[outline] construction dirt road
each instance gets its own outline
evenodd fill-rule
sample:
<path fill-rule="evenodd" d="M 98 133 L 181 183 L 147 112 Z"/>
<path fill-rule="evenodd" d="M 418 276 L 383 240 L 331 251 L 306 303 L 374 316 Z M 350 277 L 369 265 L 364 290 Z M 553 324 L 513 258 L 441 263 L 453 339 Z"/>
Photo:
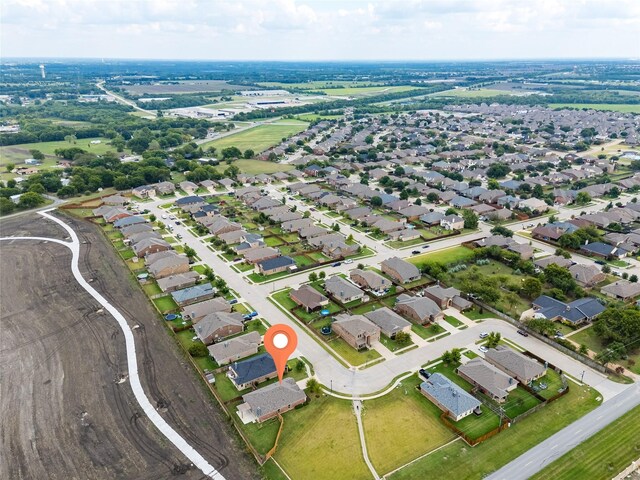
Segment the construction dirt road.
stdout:
<path fill-rule="evenodd" d="M 3 424 L 0 447 L 0 478 L 98 479 L 111 478 L 134 479 L 203 478 L 203 474 L 197 469 L 154 428 L 139 407 L 127 380 L 125 348 L 121 330 L 115 321 L 75 280 L 70 271 L 71 252 L 63 246 L 49 242 L 3 241 L 0 259 L 0 377 L 0 413 Z M 96 227 L 87 222 L 66 217 L 63 219 L 75 229 L 82 243 L 80 265 L 83 276 L 123 314 L 134 329 L 140 376 L 146 394 L 167 422 L 228 480 L 259 478 L 257 466 L 219 408 L 209 396 L 126 267 Z M 0 225 L 0 236 L 43 236 L 64 239 L 66 234 L 60 227 L 35 214 L 5 220 Z"/>

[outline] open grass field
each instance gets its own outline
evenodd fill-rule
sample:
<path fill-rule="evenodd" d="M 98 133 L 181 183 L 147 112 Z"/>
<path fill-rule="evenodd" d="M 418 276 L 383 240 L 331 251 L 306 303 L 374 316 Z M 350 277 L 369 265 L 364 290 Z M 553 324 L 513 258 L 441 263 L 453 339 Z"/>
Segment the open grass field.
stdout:
<path fill-rule="evenodd" d="M 413 86 L 382 86 L 359 87 L 351 87 L 347 86 L 339 88 L 318 89 L 329 96 L 339 96 L 360 97 L 371 96 L 389 93 L 405 92 L 411 90 L 419 89 L 419 87 Z"/>
<path fill-rule="evenodd" d="M 445 249 L 408 258 L 407 261 L 415 265 L 419 268 L 421 268 L 425 265 L 431 263 L 438 263 L 445 265 L 457 262 L 463 262 L 473 258 L 473 250 L 462 246 L 454 247 Z"/>
<path fill-rule="evenodd" d="M 226 81 L 222 80 L 191 80 L 187 81 L 183 81 L 171 84 L 158 84 L 130 85 L 125 87 L 128 92 L 134 95 L 153 94 L 182 94 L 204 92 L 219 92 L 223 90 L 251 90 L 251 87 L 230 84 Z"/>
<path fill-rule="evenodd" d="M 39 150 L 48 157 L 43 162 L 43 164 L 37 168 L 50 167 L 56 164 L 55 150 L 61 148 L 67 148 L 76 147 L 95 154 L 102 154 L 108 151 L 116 152 L 115 148 L 108 144 L 109 140 L 104 138 L 91 138 L 87 139 L 81 139 L 74 143 L 70 143 L 64 140 L 60 141 L 44 142 L 20 144 L 0 147 L 0 166 L 4 166 L 8 163 L 21 164 L 27 159 L 32 158 L 32 155 L 28 152 L 33 149 Z M 90 144 L 94 140 L 100 140 L 101 144 Z"/>
<path fill-rule="evenodd" d="M 514 94 L 509 91 L 494 89 L 485 88 L 469 90 L 463 88 L 454 89 L 438 92 L 430 95 L 436 97 L 453 97 L 476 98 L 488 97 L 504 95 L 509 95 Z M 517 92 L 521 94 L 524 92 Z"/>
<path fill-rule="evenodd" d="M 366 466 L 362 457 L 356 421 L 351 402 L 325 396 L 318 398 L 313 397 L 308 405 L 300 409 L 294 409 L 284 415 L 284 426 L 275 458 L 291 478 L 296 479 L 332 480 L 337 479 L 369 479 L 371 475 Z"/>
<path fill-rule="evenodd" d="M 381 397 L 364 403 L 363 422 L 369 456 L 378 474 L 384 474 L 454 439 L 456 435 L 439 420 L 440 410 L 418 391 L 417 387 L 422 381 L 416 376 L 411 376 L 391 392 Z"/>
<path fill-rule="evenodd" d="M 257 160 L 240 159 L 233 162 L 233 165 L 237 166 L 242 173 L 257 175 L 262 173 L 269 174 L 277 172 L 292 170 L 295 166 L 287 164 L 281 164 L 272 162 Z M 223 171 L 229 166 L 225 163 L 216 167 L 218 170 Z"/>
<path fill-rule="evenodd" d="M 428 471 L 431 478 L 480 479 L 499 468 L 537 444 L 597 407 L 601 403 L 595 399 L 599 396 L 598 392 L 588 387 L 582 387 L 572 384 L 569 393 L 538 412 L 526 418 L 504 431 L 471 449 L 462 441 L 453 443 L 410 465 L 389 477 L 393 480 L 403 480 L 420 478 Z"/>
<path fill-rule="evenodd" d="M 217 150 L 219 156 L 222 149 L 235 146 L 244 152 L 245 150 L 250 149 L 257 153 L 261 152 L 280 143 L 283 138 L 289 137 L 306 129 L 307 123 L 294 120 L 286 123 L 274 123 L 259 125 L 255 127 L 202 144 L 203 150 L 213 145 Z"/>
<path fill-rule="evenodd" d="M 640 430 L 640 407 L 636 407 L 572 450 L 552 463 L 532 478 L 532 480 L 541 480 L 553 478 L 555 480 L 575 480 L 579 479 L 600 480 L 608 480 L 614 476 L 640 457 L 640 438 L 638 434 Z"/>
<path fill-rule="evenodd" d="M 304 121 L 327 120 L 336 120 L 342 118 L 342 115 L 324 115 L 312 113 L 307 113 L 305 114 L 297 115 L 296 118 Z"/>
<path fill-rule="evenodd" d="M 604 345 L 592 326 L 591 326 L 567 337 L 571 341 L 575 342 L 579 345 L 584 343 L 592 352 L 599 353 L 604 349 Z M 615 362 L 621 365 L 637 374 L 640 374 L 640 345 L 636 348 L 628 352 L 628 357 L 629 358 Z"/>
<path fill-rule="evenodd" d="M 568 108 L 587 109 L 602 110 L 609 111 L 613 111 L 625 113 L 640 113 L 640 104 L 593 104 L 571 103 L 560 103 L 556 104 L 550 104 L 549 107 L 556 109 Z"/>

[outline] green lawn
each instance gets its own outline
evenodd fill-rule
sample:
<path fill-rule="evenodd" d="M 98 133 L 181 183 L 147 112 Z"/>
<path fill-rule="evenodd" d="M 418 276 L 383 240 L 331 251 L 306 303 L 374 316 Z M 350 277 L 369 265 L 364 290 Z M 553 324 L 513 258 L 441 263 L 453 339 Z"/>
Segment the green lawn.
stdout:
<path fill-rule="evenodd" d="M 453 247 L 408 258 L 407 261 L 415 265 L 421 269 L 425 265 L 431 263 L 439 263 L 445 265 L 457 262 L 463 262 L 473 258 L 473 250 L 462 246 L 456 246 L 458 247 Z"/>
<path fill-rule="evenodd" d="M 261 455 L 265 455 L 273 446 L 279 429 L 280 423 L 279 419 L 276 417 L 261 423 L 254 423 L 244 424 L 240 421 L 236 422 L 248 437 L 250 442 Z M 233 405 L 232 414 L 237 417 L 236 405 Z M 237 401 L 238 405 L 243 401 Z"/>
<path fill-rule="evenodd" d="M 445 321 L 454 327 L 457 328 L 465 324 L 453 316 L 445 315 L 444 318 Z"/>
<path fill-rule="evenodd" d="M 532 478 L 532 480 L 544 480 L 548 479 L 561 480 L 585 479 L 594 480 L 606 480 L 610 479 L 620 472 L 640 456 L 640 440 L 638 436 L 640 429 L 640 406 L 633 409 L 575 448 L 549 465 Z"/>
<path fill-rule="evenodd" d="M 224 372 L 222 372 L 215 375 L 215 387 L 223 402 L 229 401 L 250 391 L 252 389 L 247 389 L 243 391 L 238 391 L 236 387 L 226 375 Z"/>
<path fill-rule="evenodd" d="M 374 86 L 372 87 L 352 87 L 330 88 L 319 90 L 331 96 L 346 96 L 357 97 L 372 96 L 381 94 L 403 92 L 417 89 L 420 87 L 408 86 Z"/>
<path fill-rule="evenodd" d="M 439 420 L 440 410 L 415 388 L 423 381 L 414 375 L 404 381 L 390 393 L 376 399 L 364 402 L 363 421 L 369 456 L 379 474 L 384 474 L 454 439 L 456 435 Z"/>
<path fill-rule="evenodd" d="M 327 396 L 312 399 L 308 406 L 288 412 L 284 416 L 284 426 L 275 458 L 292 479 L 330 480 L 339 479 L 369 479 L 371 475 L 364 462 L 361 451 L 356 421 L 351 402 L 337 399 Z"/>
<path fill-rule="evenodd" d="M 163 292 L 155 281 L 152 282 L 150 282 L 143 285 L 143 289 L 148 296 L 152 296 Z"/>
<path fill-rule="evenodd" d="M 536 406 L 541 403 L 538 399 L 521 387 L 518 387 L 510 392 L 506 401 L 502 406 L 506 414 L 512 419 Z"/>
<path fill-rule="evenodd" d="M 593 325 L 569 336 L 568 339 L 579 344 L 585 344 L 592 351 L 598 353 L 603 350 L 605 346 L 594 330 Z M 628 352 L 628 358 L 624 360 L 620 360 L 616 362 L 637 374 L 640 374 L 640 347 Z"/>
<path fill-rule="evenodd" d="M 0 147 L 0 166 L 4 166 L 8 163 L 12 163 L 18 165 L 23 163 L 25 159 L 33 158 L 29 151 L 33 149 L 38 150 L 47 156 L 41 165 L 35 168 L 48 168 L 54 166 L 58 159 L 54 153 L 56 149 L 78 147 L 88 152 L 100 155 L 109 151 L 116 152 L 116 149 L 107 143 L 110 139 L 102 138 L 90 138 L 88 139 L 80 139 L 75 143 L 70 143 L 66 141 L 56 141 L 20 144 Z M 101 144 L 89 144 L 93 140 L 100 140 Z"/>
<path fill-rule="evenodd" d="M 458 429 L 462 431 L 470 438 L 474 440 L 491 431 L 498 427 L 500 424 L 500 417 L 484 405 L 481 405 L 482 414 L 479 416 L 472 414 L 456 422 L 452 422 Z"/>
<path fill-rule="evenodd" d="M 342 339 L 338 337 L 330 341 L 328 344 L 339 356 L 352 365 L 356 366 L 361 365 L 367 362 L 382 357 L 376 350 L 367 350 L 357 351 Z"/>
<path fill-rule="evenodd" d="M 279 144 L 283 138 L 291 136 L 305 130 L 308 124 L 305 122 L 292 121 L 287 124 L 279 124 L 275 123 L 259 125 L 251 128 L 201 145 L 204 151 L 211 146 L 215 147 L 219 156 L 222 150 L 229 147 L 236 147 L 243 151 L 250 149 L 257 153 L 261 152 L 271 147 Z"/>
<path fill-rule="evenodd" d="M 411 339 L 407 342 L 403 344 L 399 344 L 395 339 L 390 338 L 385 335 L 381 334 L 380 337 L 380 342 L 388 349 L 393 352 L 407 347 L 414 344 Z"/>
<path fill-rule="evenodd" d="M 499 434 L 473 448 L 470 454 L 469 446 L 462 442 L 458 442 L 441 449 L 401 470 L 390 477 L 393 480 L 400 480 L 420 478 L 428 471 L 430 478 L 468 478 L 479 479 L 486 476 L 592 410 L 601 403 L 595 399 L 600 395 L 596 391 L 587 387 L 579 387 L 572 384 L 568 394 L 549 405 L 543 410 L 526 418 Z"/>
<path fill-rule="evenodd" d="M 421 325 L 412 324 L 411 330 L 425 340 L 433 337 L 446 331 L 444 328 L 440 326 L 435 324 L 425 327 Z"/>
<path fill-rule="evenodd" d="M 627 113 L 640 113 L 640 104 L 595 104 L 573 103 L 555 103 L 548 105 L 554 109 L 569 108 L 587 109 L 602 110 L 606 110 Z"/>
<path fill-rule="evenodd" d="M 479 307 L 475 306 L 470 309 L 463 312 L 463 315 L 470 319 L 474 321 L 489 318 L 494 318 L 497 316 L 491 312 L 485 310 L 481 311 Z"/>
<path fill-rule="evenodd" d="M 171 296 L 167 294 L 167 296 L 160 297 L 153 300 L 153 302 L 157 307 L 160 312 L 164 313 L 174 311 L 178 309 L 178 306 Z"/>

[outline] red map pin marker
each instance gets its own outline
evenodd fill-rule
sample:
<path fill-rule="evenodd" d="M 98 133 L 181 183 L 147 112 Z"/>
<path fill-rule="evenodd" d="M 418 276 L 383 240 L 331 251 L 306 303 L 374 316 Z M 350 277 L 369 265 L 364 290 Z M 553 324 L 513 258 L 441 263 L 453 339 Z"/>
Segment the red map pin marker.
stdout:
<path fill-rule="evenodd" d="M 274 361 L 277 370 L 280 383 L 281 383 L 286 365 L 290 355 L 294 352 L 297 346 L 297 336 L 293 329 L 287 325 L 283 324 L 277 324 L 270 327 L 264 334 L 264 344 L 267 351 L 272 357 Z"/>

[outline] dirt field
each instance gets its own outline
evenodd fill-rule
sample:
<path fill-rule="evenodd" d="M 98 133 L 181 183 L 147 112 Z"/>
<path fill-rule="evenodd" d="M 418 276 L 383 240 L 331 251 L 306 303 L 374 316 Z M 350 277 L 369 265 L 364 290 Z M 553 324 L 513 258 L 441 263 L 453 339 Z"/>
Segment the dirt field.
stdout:
<path fill-rule="evenodd" d="M 0 413 L 2 420 L 0 452 L 0 478 L 15 479 L 161 479 L 170 478 L 201 479 L 204 475 L 187 464 L 186 458 L 158 433 L 141 411 L 126 379 L 121 381 L 126 371 L 125 349 L 121 331 L 112 317 L 99 310 L 99 305 L 76 283 L 70 271 L 70 250 L 51 243 L 17 242 L 3 242 L 0 258 L 0 300 L 2 307 L 0 318 Z M 136 329 L 136 342 L 141 379 L 147 394 L 168 422 L 217 469 L 228 479 L 259 478 L 257 465 L 247 454 L 218 407 L 210 399 L 124 266 L 96 228 L 88 223 L 67 218 L 85 244 L 80 262 L 81 271 L 103 295 L 115 304 Z M 65 231 L 36 215 L 25 215 L 0 222 L 0 235 L 31 235 L 64 238 Z"/>

